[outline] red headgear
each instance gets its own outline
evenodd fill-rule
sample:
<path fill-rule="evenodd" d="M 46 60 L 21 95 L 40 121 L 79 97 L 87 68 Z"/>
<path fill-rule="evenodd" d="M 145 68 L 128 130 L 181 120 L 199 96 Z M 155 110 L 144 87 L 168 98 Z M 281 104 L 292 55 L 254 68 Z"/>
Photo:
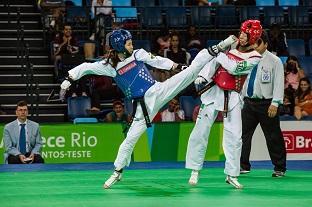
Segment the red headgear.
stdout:
<path fill-rule="evenodd" d="M 243 22 L 241 26 L 240 31 L 245 33 L 248 34 L 249 34 L 249 41 L 248 39 L 249 44 L 253 44 L 261 37 L 262 31 L 262 27 L 259 20 L 247 20 Z"/>

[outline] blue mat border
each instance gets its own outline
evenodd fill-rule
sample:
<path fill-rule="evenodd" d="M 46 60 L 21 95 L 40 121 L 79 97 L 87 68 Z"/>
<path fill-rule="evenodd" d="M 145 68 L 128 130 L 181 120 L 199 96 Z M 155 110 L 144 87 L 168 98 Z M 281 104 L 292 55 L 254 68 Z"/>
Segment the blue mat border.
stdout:
<path fill-rule="evenodd" d="M 0 172 L 23 172 L 46 171 L 70 171 L 93 170 L 111 170 L 114 168 L 113 163 L 109 162 L 110 163 L 89 163 L 67 164 L 40 164 L 24 165 L 12 164 L 8 165 L 4 164 L 0 165 Z M 131 170 L 138 169 L 180 169 L 185 167 L 185 162 L 132 162 L 130 166 L 126 169 L 133 169 Z M 312 160 L 292 160 L 287 162 L 287 170 L 312 170 Z M 252 169 L 274 169 L 270 161 L 251 161 Z M 224 161 L 206 161 L 204 164 L 204 168 L 224 168 Z"/>

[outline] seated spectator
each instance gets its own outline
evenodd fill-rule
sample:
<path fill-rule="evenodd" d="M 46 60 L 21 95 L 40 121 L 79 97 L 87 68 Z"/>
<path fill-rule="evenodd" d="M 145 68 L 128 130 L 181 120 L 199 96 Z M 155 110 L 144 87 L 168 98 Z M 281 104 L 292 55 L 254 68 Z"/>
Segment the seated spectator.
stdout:
<path fill-rule="evenodd" d="M 69 94 L 71 94 L 71 97 L 84 96 L 88 96 L 88 88 L 87 86 L 88 78 L 89 77 L 85 76 L 83 77 L 77 81 L 74 82 L 72 86 L 71 86 L 69 90 Z"/>
<path fill-rule="evenodd" d="M 188 50 L 195 48 L 199 50 L 203 48 L 202 40 L 197 31 L 196 27 L 193 25 L 192 25 L 188 27 L 187 32 L 185 38 L 186 42 L 186 46 Z"/>
<path fill-rule="evenodd" d="M 79 48 L 77 39 L 72 35 L 72 29 L 70 25 L 65 25 L 64 27 L 63 34 L 57 34 L 55 37 L 53 47 L 53 52 L 52 59 L 54 59 L 54 65 L 55 67 L 54 71 L 55 79 L 61 78 L 63 77 L 59 77 L 59 73 L 62 69 L 61 66 L 62 56 L 65 54 L 75 54 L 79 52 Z"/>
<path fill-rule="evenodd" d="M 105 35 L 105 27 L 111 27 L 113 20 L 114 14 L 113 16 L 112 7 L 112 0 L 92 0 L 92 4 L 91 8 L 92 16 L 94 17 L 93 21 L 94 25 L 94 30 L 90 38 L 91 40 L 95 40 L 95 38 L 102 39 L 104 39 Z"/>
<path fill-rule="evenodd" d="M 156 54 L 160 56 L 164 56 L 164 50 L 170 47 L 170 33 L 168 29 L 166 28 L 164 28 L 160 30 L 160 33 L 156 40 L 155 51 Z"/>
<path fill-rule="evenodd" d="M 181 107 L 180 106 L 178 98 L 174 98 L 169 102 L 168 107 L 167 109 L 161 112 L 161 121 L 164 122 L 168 122 L 181 121 L 185 120 L 185 114 L 183 110 L 179 108 Z"/>
<path fill-rule="evenodd" d="M 275 23 L 273 23 L 270 28 L 269 33 L 269 41 L 268 50 L 274 54 L 278 56 L 287 56 L 289 55 L 287 46 L 287 42 L 286 35 L 281 29 L 279 24 Z"/>
<path fill-rule="evenodd" d="M 298 121 L 299 120 L 304 116 L 311 116 L 312 114 L 312 97 L 311 84 L 308 78 L 302 78 L 299 83 L 299 85 L 296 96 L 295 101 L 295 110 L 294 114 Z"/>
<path fill-rule="evenodd" d="M 5 125 L 3 133 L 3 138 L 5 149 L 5 159 L 7 158 L 8 164 L 19 164 L 40 163 L 44 163 L 44 161 L 40 154 L 42 147 L 42 140 L 40 132 L 39 124 L 27 119 L 28 111 L 27 104 L 24 100 L 17 103 L 16 112 L 17 119 L 16 120 Z"/>
<path fill-rule="evenodd" d="M 288 95 L 284 95 L 283 102 L 283 103 L 280 107 L 280 115 L 282 116 L 286 115 L 293 116 L 294 114 L 294 105 L 292 97 Z"/>
<path fill-rule="evenodd" d="M 120 98 L 121 94 L 117 90 L 116 86 L 114 86 L 112 82 L 112 78 L 104 76 L 94 76 L 90 78 L 91 98 L 91 109 L 87 111 L 91 114 L 95 114 L 100 113 L 101 109 L 100 108 L 100 104 L 101 100 L 108 99 L 116 98 Z"/>
<path fill-rule="evenodd" d="M 304 77 L 305 77 L 304 72 L 304 71 L 300 66 L 297 57 L 293 56 L 289 56 L 286 61 L 285 68 L 285 84 L 284 88 L 292 88 L 296 90 L 297 90 L 299 84 L 299 80 Z"/>
<path fill-rule="evenodd" d="M 124 108 L 123 103 L 119 100 L 115 100 L 113 103 L 113 111 L 107 114 L 105 120 L 107 122 L 116 122 L 129 123 L 131 118 L 124 110 Z"/>

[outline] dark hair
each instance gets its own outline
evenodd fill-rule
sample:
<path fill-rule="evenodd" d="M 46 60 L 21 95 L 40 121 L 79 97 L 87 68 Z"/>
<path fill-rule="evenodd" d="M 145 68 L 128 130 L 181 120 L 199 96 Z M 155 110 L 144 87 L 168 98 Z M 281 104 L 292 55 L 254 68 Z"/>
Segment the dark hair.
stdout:
<path fill-rule="evenodd" d="M 264 29 L 261 36 L 261 38 L 264 43 L 268 43 L 269 45 L 269 38 L 267 33 Z"/>
<path fill-rule="evenodd" d="M 105 64 L 111 64 L 112 66 L 112 67 L 116 69 L 118 62 L 120 62 L 121 61 L 119 57 L 118 56 L 118 52 L 112 49 L 113 50 L 110 50 L 108 55 L 107 60 Z M 110 62 L 111 59 L 111 63 Z"/>
<path fill-rule="evenodd" d="M 301 78 L 299 82 L 299 87 L 298 87 L 296 96 L 297 96 L 299 101 L 305 99 L 303 98 L 311 92 L 311 83 L 309 79 L 304 77 L 305 78 Z M 304 81 L 308 83 L 309 85 L 309 86 L 307 90 L 308 91 L 302 91 L 301 86 L 300 88 L 300 84 L 303 80 Z"/>
<path fill-rule="evenodd" d="M 27 106 L 27 102 L 24 100 L 20 101 L 17 103 L 17 105 L 16 109 L 19 107 Z"/>
<path fill-rule="evenodd" d="M 122 105 L 123 107 L 123 104 L 121 100 L 117 99 L 118 100 L 114 100 L 113 103 L 113 107 L 115 107 L 117 105 Z"/>
<path fill-rule="evenodd" d="M 299 69 L 301 67 L 300 65 L 297 57 L 293 55 L 292 55 L 288 56 L 288 57 L 286 61 L 286 72 L 291 72 L 295 74 L 299 73 L 298 72 L 298 70 L 294 65 L 290 65 L 289 62 L 291 60 L 296 61 L 298 64 Z"/>

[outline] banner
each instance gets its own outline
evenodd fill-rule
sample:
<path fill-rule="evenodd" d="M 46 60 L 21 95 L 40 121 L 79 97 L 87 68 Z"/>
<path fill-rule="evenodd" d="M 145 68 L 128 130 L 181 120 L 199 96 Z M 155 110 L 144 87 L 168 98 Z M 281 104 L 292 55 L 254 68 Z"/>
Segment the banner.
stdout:
<path fill-rule="evenodd" d="M 44 143 L 42 151 L 42 155 L 46 163 L 71 163 L 94 162 L 114 162 L 120 145 L 126 136 L 122 133 L 124 125 L 117 123 L 102 123 L 100 124 L 69 124 L 41 125 L 40 127 L 42 138 Z M 188 139 L 194 124 L 193 122 L 188 122 L 174 123 L 158 123 L 154 124 L 141 136 L 136 145 L 133 152 L 132 161 L 144 162 L 153 161 L 184 161 L 185 157 Z M 206 156 L 206 160 L 224 160 L 224 155 L 222 149 L 222 123 L 215 123 L 211 131 L 211 138 L 209 142 Z M 0 150 L 0 164 L 3 163 L 4 143 L 1 135 Z M 3 134 L 3 126 L 0 126 L 0 133 Z"/>

